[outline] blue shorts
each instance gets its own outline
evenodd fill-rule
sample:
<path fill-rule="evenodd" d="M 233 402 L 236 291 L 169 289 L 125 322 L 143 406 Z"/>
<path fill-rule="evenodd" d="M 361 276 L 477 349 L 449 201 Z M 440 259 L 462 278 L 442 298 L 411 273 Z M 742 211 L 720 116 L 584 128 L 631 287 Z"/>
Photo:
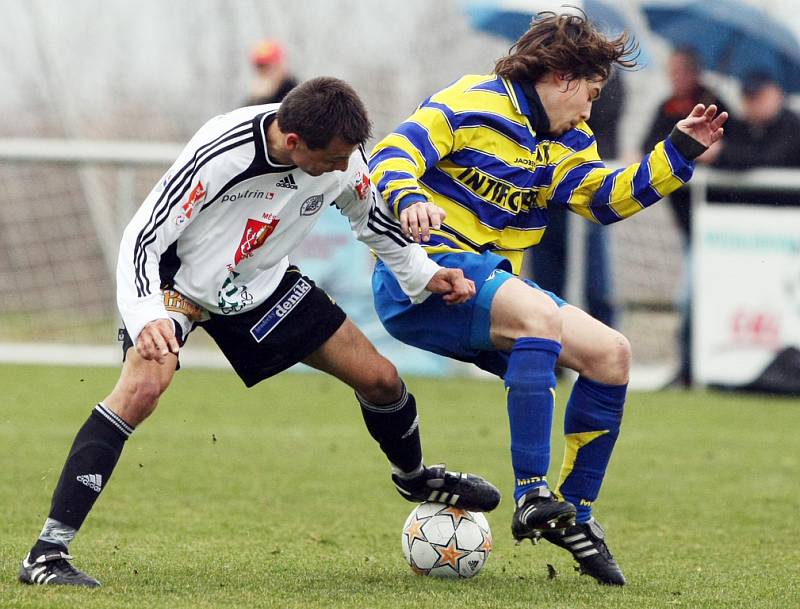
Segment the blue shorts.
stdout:
<path fill-rule="evenodd" d="M 493 345 L 490 336 L 490 314 L 492 301 L 499 287 L 506 281 L 514 277 L 510 262 L 505 258 L 490 252 L 479 254 L 465 252 L 430 256 L 441 266 L 462 269 L 466 278 L 475 281 L 477 296 L 464 304 L 447 305 L 440 295 L 432 294 L 422 303 L 414 305 L 402 290 L 391 271 L 378 259 L 372 278 L 375 309 L 386 330 L 395 338 L 407 344 L 448 357 L 472 363 L 502 377 L 507 367 L 508 352 L 500 351 Z M 560 307 L 568 303 L 556 295 L 541 288 L 533 281 L 522 279 L 529 285 L 546 294 Z"/>

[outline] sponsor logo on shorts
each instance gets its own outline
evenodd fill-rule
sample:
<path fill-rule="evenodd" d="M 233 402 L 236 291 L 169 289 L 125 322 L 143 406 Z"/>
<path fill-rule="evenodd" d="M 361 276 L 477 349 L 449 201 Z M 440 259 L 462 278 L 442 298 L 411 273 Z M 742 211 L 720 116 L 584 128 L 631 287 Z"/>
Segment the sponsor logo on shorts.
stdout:
<path fill-rule="evenodd" d="M 312 290 L 312 285 L 303 278 L 299 278 L 292 288 L 282 297 L 279 300 L 249 331 L 258 344 L 283 321 L 300 302 Z"/>
<path fill-rule="evenodd" d="M 308 216 L 312 215 L 316 213 L 322 208 L 323 204 L 323 197 L 322 193 L 317 195 L 314 195 L 306 199 L 301 206 L 300 214 L 304 216 Z"/>
<path fill-rule="evenodd" d="M 499 268 L 494 268 L 486 278 L 485 283 L 498 279 L 504 281 L 512 276 L 509 272 L 503 269 Z"/>

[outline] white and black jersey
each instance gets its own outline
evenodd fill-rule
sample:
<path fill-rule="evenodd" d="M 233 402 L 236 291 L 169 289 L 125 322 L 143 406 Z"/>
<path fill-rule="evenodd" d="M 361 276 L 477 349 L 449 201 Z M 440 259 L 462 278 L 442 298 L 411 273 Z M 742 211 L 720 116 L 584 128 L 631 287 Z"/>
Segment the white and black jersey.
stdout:
<path fill-rule="evenodd" d="M 426 256 L 422 248 L 406 239 L 382 199 L 370 183 L 363 150 L 355 150 L 346 171 L 335 171 L 314 177 L 293 166 L 276 165 L 270 158 L 267 147 L 266 129 L 277 113 L 278 104 L 247 107 L 213 118 L 198 131 L 146 199 L 123 233 L 117 269 L 117 300 L 122 319 L 133 343 L 147 322 L 168 317 L 160 289 L 167 284 L 210 312 L 231 316 L 251 309 L 269 298 L 289 266 L 288 256 L 312 229 L 325 205 L 334 204 L 350 221 L 353 232 L 387 264 L 413 302 L 420 302 L 428 296 L 425 286 L 440 267 Z"/>

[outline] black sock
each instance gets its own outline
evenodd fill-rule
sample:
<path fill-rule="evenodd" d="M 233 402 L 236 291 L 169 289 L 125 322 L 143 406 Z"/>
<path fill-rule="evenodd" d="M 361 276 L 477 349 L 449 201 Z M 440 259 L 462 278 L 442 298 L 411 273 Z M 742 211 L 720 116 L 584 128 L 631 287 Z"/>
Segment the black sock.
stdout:
<path fill-rule="evenodd" d="M 368 430 L 392 464 L 404 472 L 412 472 L 422 464 L 422 455 L 415 399 L 406 389 L 403 384 L 403 393 L 400 399 L 394 403 L 382 405 L 374 404 L 364 399 L 356 393 L 357 398 L 361 406 L 362 414 Z"/>
<path fill-rule="evenodd" d="M 53 495 L 49 517 L 76 530 L 80 528 L 103 488 L 106 486 L 120 455 L 125 442 L 134 430 L 117 415 L 102 404 L 98 404 L 77 434 L 66 461 Z M 39 540 L 32 551 L 32 555 L 53 546 L 52 542 Z"/>

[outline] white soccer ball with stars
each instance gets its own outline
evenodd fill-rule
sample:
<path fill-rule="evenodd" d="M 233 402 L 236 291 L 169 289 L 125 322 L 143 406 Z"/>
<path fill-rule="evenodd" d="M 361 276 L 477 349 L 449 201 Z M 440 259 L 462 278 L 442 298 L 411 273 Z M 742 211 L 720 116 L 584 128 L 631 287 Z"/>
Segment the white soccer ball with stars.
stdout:
<path fill-rule="evenodd" d="M 420 575 L 456 578 L 470 578 L 477 574 L 485 564 L 492 548 L 492 538 L 488 522 L 483 513 L 469 511 L 438 503 L 425 502 L 414 508 L 406 520 L 401 539 L 403 555 L 413 571 Z"/>

